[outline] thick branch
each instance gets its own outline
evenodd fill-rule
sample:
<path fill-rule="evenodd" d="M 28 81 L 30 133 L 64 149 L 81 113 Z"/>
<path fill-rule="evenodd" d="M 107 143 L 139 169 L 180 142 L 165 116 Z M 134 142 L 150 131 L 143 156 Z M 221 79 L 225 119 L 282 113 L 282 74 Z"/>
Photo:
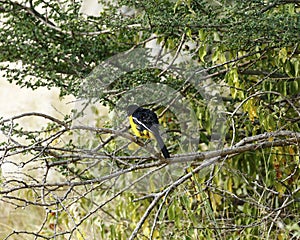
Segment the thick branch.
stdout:
<path fill-rule="evenodd" d="M 79 181 L 52 183 L 40 183 L 30 184 L 24 183 L 20 186 L 13 188 L 0 191 L 0 194 L 5 194 L 22 189 L 31 188 L 53 187 L 76 186 L 104 182 L 104 181 L 116 178 L 124 174 L 142 169 L 147 169 L 160 166 L 166 164 L 173 164 L 189 162 L 195 165 L 199 165 L 206 167 L 216 163 L 223 157 L 230 157 L 250 151 L 254 151 L 267 148 L 282 146 L 297 145 L 300 141 L 300 132 L 284 131 L 266 133 L 248 138 L 246 138 L 235 146 L 231 148 L 227 148 L 216 150 L 198 153 L 176 155 L 165 161 L 165 159 L 148 163 L 137 164 L 125 169 L 123 169 L 112 172 L 108 175 L 84 181 Z M 128 157 L 111 157 L 109 158 L 115 159 L 128 160 Z M 154 160 L 155 158 L 149 156 L 148 160 Z M 108 156 L 102 155 L 103 159 Z M 254 143 L 250 143 L 248 142 L 258 141 Z M 285 137 L 285 139 L 280 139 L 281 137 Z M 101 159 L 101 154 L 98 158 Z M 63 164 L 68 163 L 64 161 Z M 11 182 L 15 182 L 13 179 Z"/>

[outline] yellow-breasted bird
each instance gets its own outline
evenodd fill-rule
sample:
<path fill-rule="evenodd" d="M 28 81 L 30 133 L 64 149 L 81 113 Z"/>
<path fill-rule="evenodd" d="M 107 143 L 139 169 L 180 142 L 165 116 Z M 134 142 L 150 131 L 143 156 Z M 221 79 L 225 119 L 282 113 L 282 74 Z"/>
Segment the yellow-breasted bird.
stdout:
<path fill-rule="evenodd" d="M 133 132 L 137 137 L 146 138 L 155 138 L 157 142 L 159 147 L 161 150 L 164 157 L 165 158 L 170 158 L 170 155 L 160 135 L 159 130 L 159 124 L 157 116 L 153 111 L 149 109 L 145 109 L 136 105 L 130 105 L 127 109 L 127 116 L 128 114 L 130 124 Z"/>

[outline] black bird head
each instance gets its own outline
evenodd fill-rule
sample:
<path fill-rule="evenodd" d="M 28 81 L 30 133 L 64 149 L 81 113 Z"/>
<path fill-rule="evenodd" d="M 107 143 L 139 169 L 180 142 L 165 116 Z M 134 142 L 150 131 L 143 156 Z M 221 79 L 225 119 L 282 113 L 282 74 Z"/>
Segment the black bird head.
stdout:
<path fill-rule="evenodd" d="M 138 109 L 141 108 L 137 105 L 133 104 L 134 105 L 129 105 L 127 108 L 127 115 L 130 116 Z"/>

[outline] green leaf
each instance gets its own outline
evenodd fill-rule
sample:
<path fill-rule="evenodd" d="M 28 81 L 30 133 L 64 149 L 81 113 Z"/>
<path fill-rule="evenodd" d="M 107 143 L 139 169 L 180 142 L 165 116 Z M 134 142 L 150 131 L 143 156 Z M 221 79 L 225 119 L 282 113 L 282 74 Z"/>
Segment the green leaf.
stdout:
<path fill-rule="evenodd" d="M 198 36 L 200 41 L 203 42 L 206 40 L 207 34 L 204 30 L 205 29 L 200 29 L 198 32 Z"/>
<path fill-rule="evenodd" d="M 299 77 L 299 71 L 300 63 L 300 59 L 294 58 L 291 59 L 291 64 L 293 64 L 295 75 L 295 77 Z"/>
<path fill-rule="evenodd" d="M 285 63 L 288 57 L 287 50 L 286 48 L 282 48 L 279 52 L 279 56 L 278 56 L 282 63 Z"/>
<path fill-rule="evenodd" d="M 207 54 L 207 50 L 205 49 L 207 49 L 206 45 L 203 44 L 199 49 L 198 53 L 199 55 L 200 60 L 203 62 L 205 62 L 205 59 L 204 58 Z"/>

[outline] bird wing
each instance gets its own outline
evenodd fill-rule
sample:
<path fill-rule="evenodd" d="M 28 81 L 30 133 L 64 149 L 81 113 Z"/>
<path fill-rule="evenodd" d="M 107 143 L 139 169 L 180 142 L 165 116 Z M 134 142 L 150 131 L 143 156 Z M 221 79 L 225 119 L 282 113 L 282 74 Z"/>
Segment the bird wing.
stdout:
<path fill-rule="evenodd" d="M 145 124 L 136 117 L 132 116 L 133 121 L 138 125 L 136 126 L 141 126 L 141 129 L 138 129 L 142 131 L 145 130 L 151 131 L 151 129 Z M 145 129 L 142 129 L 143 128 Z"/>

